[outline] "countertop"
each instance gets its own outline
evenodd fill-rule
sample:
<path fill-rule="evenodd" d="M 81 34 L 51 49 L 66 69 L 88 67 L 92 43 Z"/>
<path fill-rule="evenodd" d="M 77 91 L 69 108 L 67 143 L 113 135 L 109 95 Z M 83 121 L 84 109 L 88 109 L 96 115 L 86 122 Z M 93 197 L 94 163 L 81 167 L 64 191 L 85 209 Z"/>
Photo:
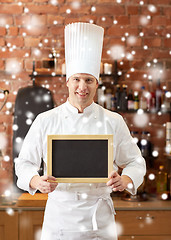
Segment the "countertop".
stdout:
<path fill-rule="evenodd" d="M 159 200 L 155 198 L 149 199 L 148 201 L 134 202 L 125 201 L 118 197 L 112 197 L 115 208 L 115 210 L 124 211 L 135 211 L 152 210 L 150 211 L 163 210 L 167 211 L 170 210 L 171 212 L 171 200 Z M 27 210 L 44 210 L 48 195 L 46 194 L 37 193 L 33 196 L 27 193 L 24 193 L 20 195 L 14 200 L 10 202 L 12 203 L 10 204 L 5 203 L 0 205 L 0 210 L 4 210 L 8 208 L 12 208 L 14 210 L 20 210 L 18 209 Z"/>

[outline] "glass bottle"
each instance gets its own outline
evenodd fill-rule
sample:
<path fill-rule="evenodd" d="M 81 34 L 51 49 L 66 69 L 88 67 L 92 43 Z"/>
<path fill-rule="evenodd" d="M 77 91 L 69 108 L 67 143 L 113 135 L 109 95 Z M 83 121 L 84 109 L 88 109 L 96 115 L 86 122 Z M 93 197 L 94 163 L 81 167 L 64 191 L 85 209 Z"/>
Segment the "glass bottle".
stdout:
<path fill-rule="evenodd" d="M 141 88 L 141 93 L 140 97 L 139 106 L 140 109 L 147 110 L 147 101 L 145 88 L 143 85 Z"/>
<path fill-rule="evenodd" d="M 161 165 L 160 164 L 159 169 L 157 176 L 157 194 L 161 194 L 167 191 L 167 172 L 165 172 L 164 167 L 165 166 Z"/>
<path fill-rule="evenodd" d="M 128 95 L 128 110 L 134 110 L 134 99 L 132 89 L 130 89 Z"/>
<path fill-rule="evenodd" d="M 153 85 L 152 80 L 149 80 L 149 90 L 147 98 L 147 110 L 153 112 L 155 112 L 155 93 L 153 89 Z"/>
<path fill-rule="evenodd" d="M 128 106 L 127 99 L 127 85 L 123 84 L 122 89 L 123 89 L 120 95 L 120 110 L 124 112 L 127 111 L 128 107 L 126 106 Z"/>
<path fill-rule="evenodd" d="M 99 80 L 99 85 L 97 91 L 97 98 L 98 104 L 102 106 L 103 108 L 105 105 L 105 90 L 106 88 L 103 84 L 103 82 L 101 78 Z"/>
<path fill-rule="evenodd" d="M 134 94 L 134 110 L 138 110 L 139 108 L 139 96 L 137 91 L 135 91 Z"/>
<path fill-rule="evenodd" d="M 116 97 L 116 108 L 115 106 L 116 110 L 120 110 L 120 99 L 121 91 L 120 86 L 118 83 L 116 86 L 115 99 Z"/>
<path fill-rule="evenodd" d="M 162 100 L 162 93 L 163 95 L 162 90 L 160 84 L 160 78 L 157 82 L 157 85 L 155 93 L 155 101 L 156 111 L 160 111 L 161 110 Z"/>

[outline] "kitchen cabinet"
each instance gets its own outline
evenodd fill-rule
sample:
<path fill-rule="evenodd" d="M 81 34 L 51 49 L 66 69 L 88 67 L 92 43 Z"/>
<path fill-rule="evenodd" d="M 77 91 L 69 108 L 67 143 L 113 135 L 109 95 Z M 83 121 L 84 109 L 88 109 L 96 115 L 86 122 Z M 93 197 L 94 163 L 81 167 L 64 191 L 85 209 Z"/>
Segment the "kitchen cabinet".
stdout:
<path fill-rule="evenodd" d="M 132 202 L 124 201 L 117 197 L 113 197 L 113 201 L 115 206 L 116 214 L 116 218 L 117 226 L 119 226 L 118 231 L 119 235 L 118 240 L 171 240 L 171 201 L 163 201 L 154 199 L 152 200 L 141 202 Z M 16 204 L 10 207 L 13 211 L 13 215 L 8 215 L 7 212 L 8 206 L 0 206 L 0 240 L 40 240 L 41 229 L 43 221 L 44 210 L 47 198 L 47 194 L 36 194 L 32 196 L 24 192 Z"/>
<path fill-rule="evenodd" d="M 29 239 L 36 240 L 40 240 L 41 231 L 43 220 L 44 211 L 38 210 L 31 210 L 27 211 L 21 211 L 19 214 L 19 240 L 31 240 Z"/>
<path fill-rule="evenodd" d="M 163 240 L 171 239 L 171 230 L 170 226 L 171 222 L 171 211 L 165 211 L 161 210 L 163 211 L 118 211 L 116 216 L 116 220 L 121 226 L 122 231 L 121 232 L 121 236 L 119 236 L 119 240 L 134 239 L 142 239 L 149 240 L 153 239 L 158 240 L 162 239 Z"/>
<path fill-rule="evenodd" d="M 7 209 L 3 211 L 0 211 L 0 240 L 18 240 L 18 211 L 12 211 L 10 215 L 7 213 L 8 209 Z"/>

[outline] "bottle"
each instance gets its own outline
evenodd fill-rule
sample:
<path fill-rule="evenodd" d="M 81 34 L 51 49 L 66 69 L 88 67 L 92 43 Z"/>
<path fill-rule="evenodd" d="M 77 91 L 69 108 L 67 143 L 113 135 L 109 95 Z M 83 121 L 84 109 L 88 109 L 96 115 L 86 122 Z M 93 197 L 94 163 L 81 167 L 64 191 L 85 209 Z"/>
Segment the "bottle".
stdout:
<path fill-rule="evenodd" d="M 159 194 L 159 195 L 167 191 L 167 172 L 165 172 L 164 167 L 165 166 L 161 165 L 160 164 L 159 169 L 157 176 L 157 194 Z"/>
<path fill-rule="evenodd" d="M 171 122 L 167 122 L 166 125 L 166 153 L 170 155 L 171 153 Z"/>
<path fill-rule="evenodd" d="M 110 88 L 106 88 L 105 94 L 106 108 L 110 110 L 111 110 L 112 106 L 112 89 Z"/>
<path fill-rule="evenodd" d="M 134 99 L 132 91 L 132 89 L 130 89 L 128 95 L 128 110 L 134 110 Z"/>
<path fill-rule="evenodd" d="M 153 169 L 154 167 L 154 157 L 152 155 L 153 145 L 150 138 L 151 136 L 149 132 L 147 131 L 143 131 L 142 130 L 140 139 L 138 143 L 138 147 L 139 147 L 143 157 L 144 157 L 146 161 L 147 169 Z"/>
<path fill-rule="evenodd" d="M 101 77 L 99 80 L 99 85 L 97 91 L 97 100 L 98 104 L 102 106 L 103 108 L 105 104 L 105 91 L 106 87 L 104 86 Z"/>
<path fill-rule="evenodd" d="M 123 89 L 120 95 L 120 110 L 124 112 L 127 111 L 128 107 L 127 98 L 127 85 L 123 84 L 122 89 Z"/>
<path fill-rule="evenodd" d="M 152 80 L 149 80 L 149 91 L 147 97 L 147 110 L 153 112 L 155 112 L 155 92 L 153 90 L 153 85 Z"/>
<path fill-rule="evenodd" d="M 160 84 L 160 78 L 157 82 L 157 85 L 155 93 L 155 101 L 156 111 L 160 111 L 161 110 L 162 100 L 162 94 L 163 96 L 162 90 Z"/>
<path fill-rule="evenodd" d="M 171 110 L 171 104 L 168 97 L 167 96 L 171 94 L 167 91 L 165 91 L 163 95 L 163 99 L 161 107 L 162 112 L 167 112 Z"/>
<path fill-rule="evenodd" d="M 141 88 L 141 92 L 139 104 L 139 108 L 145 110 L 147 110 L 147 100 L 146 95 L 145 88 L 143 85 Z"/>
<path fill-rule="evenodd" d="M 116 91 L 115 95 L 116 101 L 116 105 L 115 109 L 118 110 L 120 110 L 120 99 L 121 91 L 120 86 L 118 83 L 116 86 Z"/>
<path fill-rule="evenodd" d="M 147 131 L 142 131 L 141 133 L 141 137 L 139 142 L 138 145 L 141 151 L 143 157 L 146 158 L 150 157 L 152 153 L 152 148 L 150 138 L 150 133 Z"/>
<path fill-rule="evenodd" d="M 134 110 L 138 110 L 139 108 L 139 98 L 138 93 L 136 90 L 134 93 Z"/>

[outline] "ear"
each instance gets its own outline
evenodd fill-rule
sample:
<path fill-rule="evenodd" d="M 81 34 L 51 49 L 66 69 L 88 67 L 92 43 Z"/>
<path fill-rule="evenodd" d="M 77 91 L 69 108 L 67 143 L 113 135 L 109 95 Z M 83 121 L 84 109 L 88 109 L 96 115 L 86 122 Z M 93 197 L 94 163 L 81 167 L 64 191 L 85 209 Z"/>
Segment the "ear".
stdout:
<path fill-rule="evenodd" d="M 68 87 L 69 78 L 66 82 L 66 86 Z"/>

